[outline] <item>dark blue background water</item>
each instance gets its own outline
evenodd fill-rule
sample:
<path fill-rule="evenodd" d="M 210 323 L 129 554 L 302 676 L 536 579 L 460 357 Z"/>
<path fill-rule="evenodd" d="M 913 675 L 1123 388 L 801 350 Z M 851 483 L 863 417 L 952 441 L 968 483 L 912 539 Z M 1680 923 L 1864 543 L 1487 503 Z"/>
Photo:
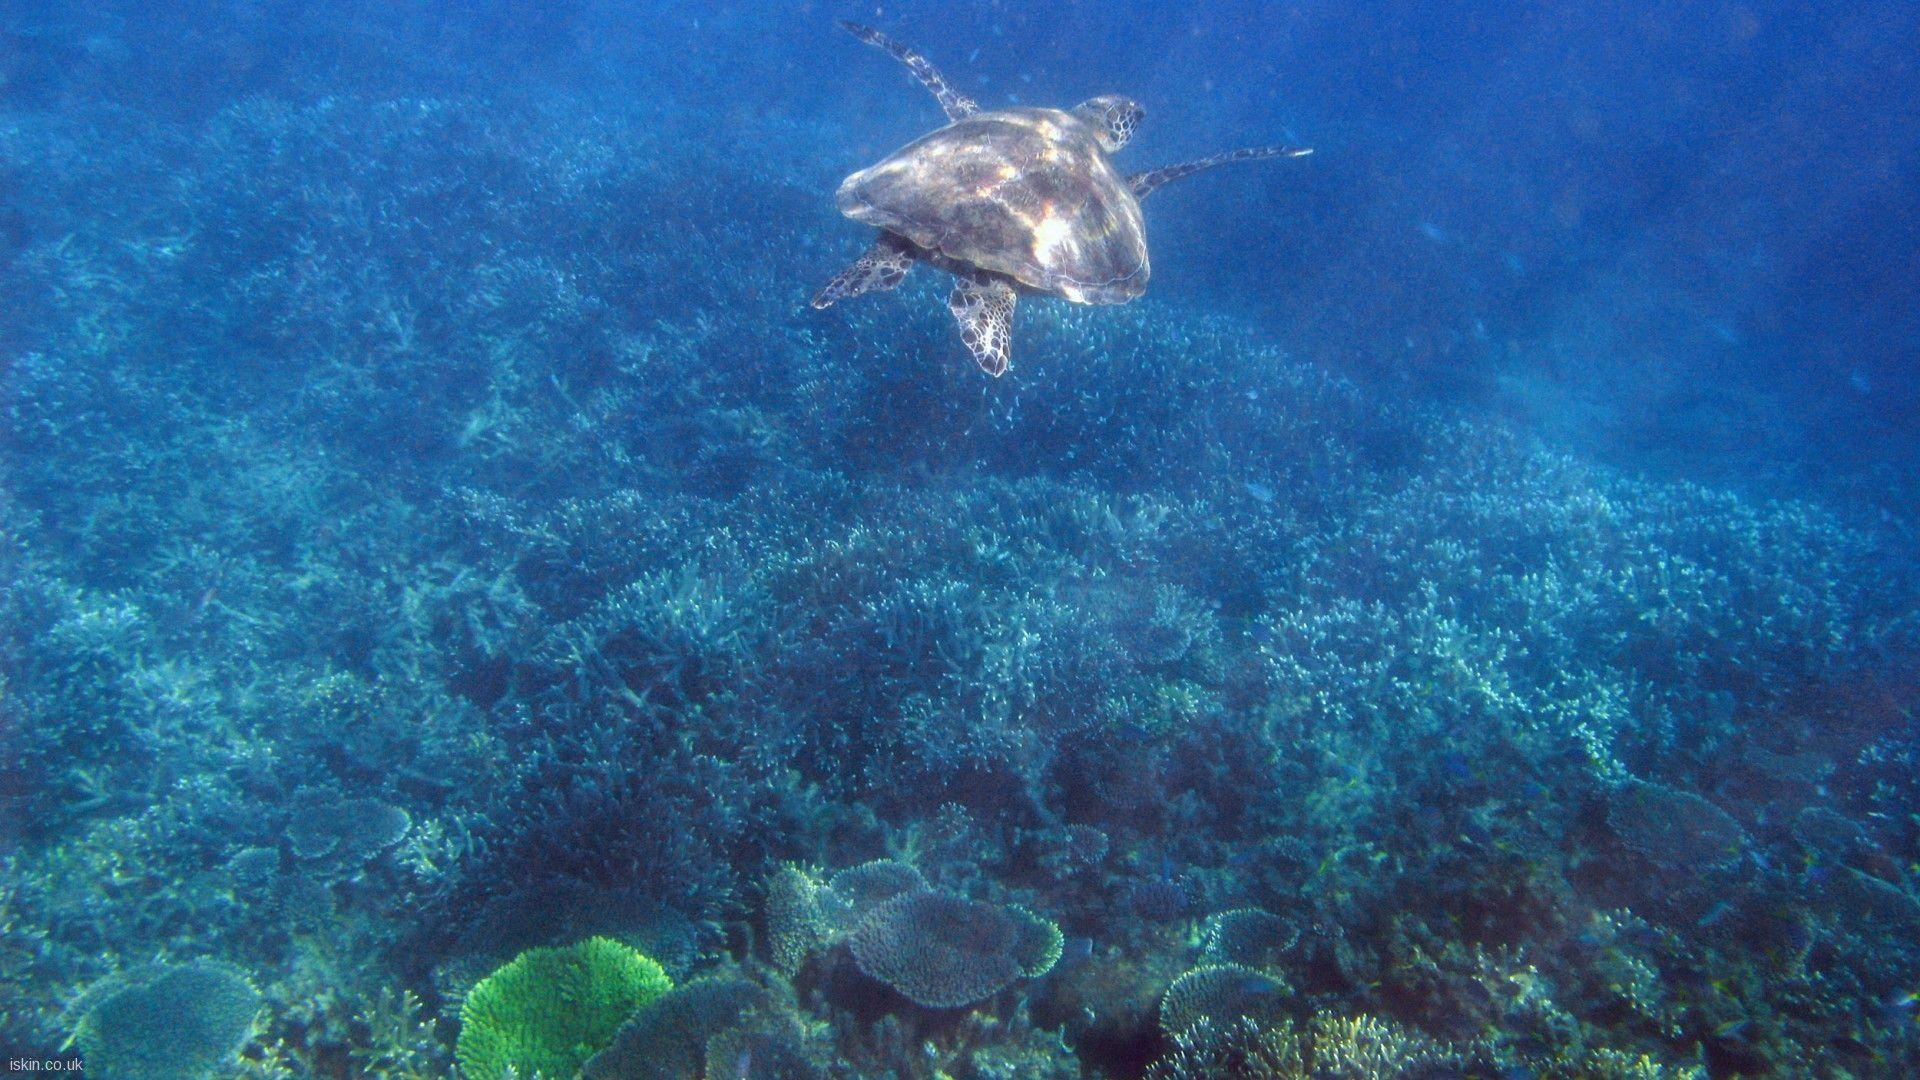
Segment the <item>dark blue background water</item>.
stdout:
<path fill-rule="evenodd" d="M 767 117 L 824 126 L 805 176 L 843 172 L 933 123 L 938 114 L 898 70 L 849 46 L 831 18 L 861 17 L 918 46 L 983 103 L 1068 103 L 1108 90 L 1134 94 L 1150 118 L 1127 160 L 1149 165 L 1284 136 L 1315 144 L 1319 156 L 1294 168 L 1214 174 L 1155 200 L 1151 214 L 1161 302 L 1241 314 L 1276 327 L 1322 361 L 1381 385 L 1511 414 L 1550 437 L 1627 464 L 1699 478 L 1861 488 L 1895 500 L 1920 430 L 1920 305 L 1916 305 L 1920 17 L 1910 5 L 1689 2 L 1635 10 L 1608 4 L 1142 4 L 541 4 L 13 4 L 0 32 L 0 100 L 17 109 L 123 108 L 181 118 L 204 116 L 247 94 L 528 94 L 559 88 L 597 106 L 656 114 L 682 138 L 747 141 Z M 16 244 L 37 226 L 15 210 L 8 225 Z"/>

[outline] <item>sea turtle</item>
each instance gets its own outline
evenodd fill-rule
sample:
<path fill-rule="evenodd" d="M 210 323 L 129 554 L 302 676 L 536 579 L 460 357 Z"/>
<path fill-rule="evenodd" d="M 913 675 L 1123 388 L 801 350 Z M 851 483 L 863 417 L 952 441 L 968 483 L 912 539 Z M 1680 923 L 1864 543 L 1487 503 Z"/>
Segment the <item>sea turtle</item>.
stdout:
<path fill-rule="evenodd" d="M 965 343 L 982 369 L 997 377 L 1009 367 L 1012 316 L 1019 292 L 1053 295 L 1082 304 L 1121 304 L 1142 295 L 1150 274 L 1140 200 L 1168 182 L 1226 162 L 1306 155 L 1311 149 L 1291 146 L 1248 148 L 1123 177 L 1108 157 L 1127 143 L 1145 112 L 1135 101 L 1119 95 L 1099 95 L 1069 110 L 1023 107 L 986 111 L 953 88 L 924 57 L 870 27 L 843 21 L 842 28 L 900 60 L 936 97 L 951 122 L 847 178 L 838 189 L 837 206 L 847 216 L 882 230 L 870 250 L 828 282 L 810 301 L 817 310 L 854 295 L 897 288 L 916 260 L 951 272 L 957 279 L 948 301 Z"/>

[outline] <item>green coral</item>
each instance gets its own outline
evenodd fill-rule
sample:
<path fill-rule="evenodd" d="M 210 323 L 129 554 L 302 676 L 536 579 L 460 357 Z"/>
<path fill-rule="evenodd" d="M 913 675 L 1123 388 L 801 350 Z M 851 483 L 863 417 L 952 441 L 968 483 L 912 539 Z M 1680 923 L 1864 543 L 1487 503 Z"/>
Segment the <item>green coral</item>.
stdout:
<path fill-rule="evenodd" d="M 498 1080 L 509 1076 L 561 1080 L 575 1076 L 587 1060 L 610 1043 L 618 1029 L 637 1009 L 671 989 L 671 980 L 655 960 L 613 939 L 594 937 L 567 947 L 529 949 L 478 983 L 463 1005 L 456 1054 L 463 1075 L 471 1080 Z"/>

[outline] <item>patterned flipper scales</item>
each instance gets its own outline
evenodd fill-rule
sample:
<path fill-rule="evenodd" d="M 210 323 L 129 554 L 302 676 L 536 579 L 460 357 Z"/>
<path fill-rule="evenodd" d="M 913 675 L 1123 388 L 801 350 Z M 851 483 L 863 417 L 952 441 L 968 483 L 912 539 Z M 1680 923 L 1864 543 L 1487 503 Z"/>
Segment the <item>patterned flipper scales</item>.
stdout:
<path fill-rule="evenodd" d="M 1144 198 L 1160 186 L 1200 171 L 1229 163 L 1277 157 L 1298 157 L 1312 153 L 1311 148 L 1282 145 L 1242 149 L 1132 175 L 1127 178 L 1127 183 L 1136 198 Z"/>
<path fill-rule="evenodd" d="M 981 369 L 991 376 L 998 377 L 1007 372 L 1010 362 L 1011 323 L 1017 299 L 1016 293 L 1005 281 L 980 275 L 959 277 L 949 297 L 948 305 L 959 325 L 963 342 L 967 345 Z"/>
<path fill-rule="evenodd" d="M 891 234 L 883 235 L 857 260 L 826 283 L 810 301 L 814 309 L 824 309 L 840 300 L 869 293 L 897 288 L 904 280 L 914 261 L 907 242 Z"/>
<path fill-rule="evenodd" d="M 862 41 L 882 49 L 907 66 L 913 74 L 938 100 L 949 120 L 960 120 L 977 112 L 979 107 L 976 103 L 953 88 L 926 59 L 911 49 L 895 41 L 873 28 L 841 19 L 838 25 Z"/>

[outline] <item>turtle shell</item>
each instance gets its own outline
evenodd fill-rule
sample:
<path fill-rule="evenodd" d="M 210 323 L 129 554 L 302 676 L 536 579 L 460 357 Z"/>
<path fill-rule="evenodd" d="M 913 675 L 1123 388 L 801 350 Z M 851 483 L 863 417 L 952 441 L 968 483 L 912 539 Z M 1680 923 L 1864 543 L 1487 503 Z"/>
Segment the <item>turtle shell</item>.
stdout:
<path fill-rule="evenodd" d="M 1100 145 L 1093 126 L 1072 113 L 1054 109 L 1018 108 L 973 114 L 914 141 L 877 164 L 848 176 L 838 191 L 838 206 L 848 217 L 905 237 L 921 248 L 957 263 L 1005 275 L 1032 289 L 1090 305 L 1124 303 L 1143 293 L 1150 271 L 1139 203 Z"/>

